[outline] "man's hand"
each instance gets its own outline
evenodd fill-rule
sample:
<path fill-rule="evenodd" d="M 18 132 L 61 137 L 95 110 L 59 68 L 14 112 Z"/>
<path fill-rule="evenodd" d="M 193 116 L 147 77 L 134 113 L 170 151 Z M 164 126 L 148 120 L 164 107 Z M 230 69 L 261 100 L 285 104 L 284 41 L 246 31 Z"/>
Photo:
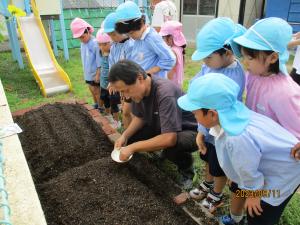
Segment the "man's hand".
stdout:
<path fill-rule="evenodd" d="M 121 148 L 120 153 L 119 159 L 122 161 L 127 161 L 129 158 L 134 152 L 130 146 L 131 145 L 124 147 Z"/>
<path fill-rule="evenodd" d="M 202 133 L 198 132 L 196 138 L 196 143 L 198 147 L 199 151 L 202 155 L 205 155 L 207 151 L 207 150 L 204 140 L 205 136 Z"/>
<path fill-rule="evenodd" d="M 292 148 L 291 152 L 291 156 L 295 158 L 296 160 L 300 160 L 300 142 L 298 143 Z"/>
<path fill-rule="evenodd" d="M 248 210 L 249 215 L 252 217 L 256 216 L 254 215 L 260 216 L 263 211 L 261 207 L 260 201 L 261 201 L 260 197 L 248 197 L 247 199 L 246 197 L 245 208 L 247 212 Z"/>
<path fill-rule="evenodd" d="M 120 135 L 122 136 L 118 138 L 115 142 L 114 148 L 117 149 L 119 149 L 127 144 L 127 139 L 124 135 Z"/>

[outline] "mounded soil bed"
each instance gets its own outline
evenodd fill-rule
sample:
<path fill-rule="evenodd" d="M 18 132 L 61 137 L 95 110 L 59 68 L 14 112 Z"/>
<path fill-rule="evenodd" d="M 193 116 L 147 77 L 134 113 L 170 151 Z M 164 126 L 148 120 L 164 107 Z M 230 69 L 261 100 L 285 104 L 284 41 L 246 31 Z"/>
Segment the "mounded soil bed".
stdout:
<path fill-rule="evenodd" d="M 112 161 L 110 155 L 113 146 L 99 126 L 88 113 L 85 108 L 78 105 L 56 103 L 52 105 L 47 105 L 15 118 L 15 122 L 24 130 L 20 135 L 20 140 L 32 174 L 48 225 L 100 225 L 104 224 L 111 225 L 191 225 L 196 223 L 184 213 L 182 209 L 174 204 L 170 198 L 181 191 L 173 185 L 175 184 L 151 162 L 144 155 L 136 154 L 129 163 L 119 164 Z"/>

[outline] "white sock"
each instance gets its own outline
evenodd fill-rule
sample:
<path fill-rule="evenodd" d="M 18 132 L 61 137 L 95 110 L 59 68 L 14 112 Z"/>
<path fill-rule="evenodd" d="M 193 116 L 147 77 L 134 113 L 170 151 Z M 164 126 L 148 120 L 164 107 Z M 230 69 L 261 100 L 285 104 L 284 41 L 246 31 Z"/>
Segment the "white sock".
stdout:
<path fill-rule="evenodd" d="M 233 215 L 230 211 L 230 215 L 233 220 L 237 223 L 239 223 L 243 218 L 243 214 L 241 215 Z"/>

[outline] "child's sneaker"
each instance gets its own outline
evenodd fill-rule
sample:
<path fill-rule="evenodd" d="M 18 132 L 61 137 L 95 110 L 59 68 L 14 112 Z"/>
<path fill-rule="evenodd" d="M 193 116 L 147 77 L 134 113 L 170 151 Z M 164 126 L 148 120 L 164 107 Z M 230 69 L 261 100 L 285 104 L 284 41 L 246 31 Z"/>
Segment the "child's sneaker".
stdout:
<path fill-rule="evenodd" d="M 211 213 L 214 213 L 218 207 L 222 206 L 224 204 L 222 200 L 223 195 L 222 194 L 216 195 L 212 193 L 208 193 L 207 197 L 203 200 L 201 204 Z"/>
<path fill-rule="evenodd" d="M 246 223 L 246 217 L 242 217 L 244 218 L 239 222 L 235 222 L 234 219 L 231 218 L 230 213 L 229 215 L 225 215 L 220 218 L 220 222 L 224 225 L 245 225 Z"/>
<path fill-rule="evenodd" d="M 204 181 L 198 186 L 200 187 L 193 189 L 189 192 L 190 197 L 196 200 L 201 200 L 205 198 L 212 189 L 213 188 L 213 184 L 211 185 Z"/>
<path fill-rule="evenodd" d="M 118 121 L 114 120 L 112 124 L 112 127 L 115 129 L 120 129 L 122 126 L 121 121 Z"/>
<path fill-rule="evenodd" d="M 105 114 L 105 108 L 100 106 L 98 108 L 99 112 L 103 114 L 104 112 Z"/>
<path fill-rule="evenodd" d="M 95 109 L 99 108 L 98 107 L 98 103 L 94 103 L 93 105 L 92 103 L 92 107 Z"/>

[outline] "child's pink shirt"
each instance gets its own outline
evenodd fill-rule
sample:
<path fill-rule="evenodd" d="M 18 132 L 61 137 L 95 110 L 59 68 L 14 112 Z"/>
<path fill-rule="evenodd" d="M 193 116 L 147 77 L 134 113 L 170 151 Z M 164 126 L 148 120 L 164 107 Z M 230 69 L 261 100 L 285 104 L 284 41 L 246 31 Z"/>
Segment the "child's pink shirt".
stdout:
<path fill-rule="evenodd" d="M 172 50 L 175 52 L 177 60 L 176 59 L 176 64 L 175 73 L 172 80 L 178 87 L 182 88 L 183 81 L 184 77 L 184 64 L 183 49 L 182 47 L 174 46 L 172 46 Z"/>
<path fill-rule="evenodd" d="M 246 104 L 250 109 L 271 118 L 289 131 L 293 134 L 300 140 L 300 86 L 293 81 L 291 77 L 280 73 L 266 77 L 250 74 L 249 71 L 246 75 L 247 79 L 246 88 L 247 91 Z"/>

